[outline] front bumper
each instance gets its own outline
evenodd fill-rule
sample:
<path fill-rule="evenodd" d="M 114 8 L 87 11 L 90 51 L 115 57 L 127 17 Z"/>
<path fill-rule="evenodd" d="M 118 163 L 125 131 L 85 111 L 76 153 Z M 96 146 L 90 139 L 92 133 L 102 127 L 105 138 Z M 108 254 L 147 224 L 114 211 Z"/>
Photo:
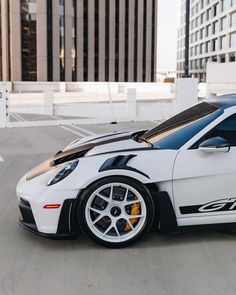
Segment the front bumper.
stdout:
<path fill-rule="evenodd" d="M 19 206 L 20 214 L 18 221 L 19 225 L 32 232 L 40 236 L 53 239 L 68 239 L 76 237 L 76 229 L 75 218 L 73 218 L 74 214 L 75 206 L 75 199 L 66 199 L 63 203 L 60 214 L 56 233 L 44 233 L 39 231 L 36 224 L 30 204 L 26 199 L 20 198 L 19 202 Z"/>

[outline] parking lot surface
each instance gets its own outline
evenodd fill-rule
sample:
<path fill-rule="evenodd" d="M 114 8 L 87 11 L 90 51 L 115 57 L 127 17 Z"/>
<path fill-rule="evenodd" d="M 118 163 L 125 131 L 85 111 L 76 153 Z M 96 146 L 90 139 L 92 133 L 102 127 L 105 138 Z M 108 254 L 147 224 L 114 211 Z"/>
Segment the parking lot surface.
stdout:
<path fill-rule="evenodd" d="M 17 182 L 29 169 L 43 161 L 79 136 L 118 130 L 133 130 L 149 128 L 154 126 L 154 122 L 143 122 L 112 125 L 101 125 L 71 126 L 66 129 L 61 127 L 44 127 L 4 129 L 0 130 L 0 231 L 0 295 L 65 295 L 98 295 L 102 294 L 123 295 L 179 294 L 184 295 L 212 294 L 217 295 L 225 294 L 230 295 L 236 294 L 236 234 L 227 232 L 210 231 L 188 232 L 163 236 L 156 233 L 149 233 L 143 240 L 128 248 L 116 250 L 103 248 L 88 241 L 80 235 L 77 240 L 69 240 L 55 241 L 38 237 L 18 226 L 16 218 L 17 214 L 17 203 L 15 193 L 15 189 Z"/>

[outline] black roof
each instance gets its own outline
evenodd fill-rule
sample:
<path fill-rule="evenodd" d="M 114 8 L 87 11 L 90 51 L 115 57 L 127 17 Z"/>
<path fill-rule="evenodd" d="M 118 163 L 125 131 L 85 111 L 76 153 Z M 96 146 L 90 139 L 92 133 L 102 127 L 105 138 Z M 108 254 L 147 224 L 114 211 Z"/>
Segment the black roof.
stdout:
<path fill-rule="evenodd" d="M 216 105 L 218 108 L 225 109 L 235 106 L 236 106 L 236 93 L 232 94 L 228 94 L 220 96 L 215 97 L 217 98 L 207 100 L 208 103 Z"/>

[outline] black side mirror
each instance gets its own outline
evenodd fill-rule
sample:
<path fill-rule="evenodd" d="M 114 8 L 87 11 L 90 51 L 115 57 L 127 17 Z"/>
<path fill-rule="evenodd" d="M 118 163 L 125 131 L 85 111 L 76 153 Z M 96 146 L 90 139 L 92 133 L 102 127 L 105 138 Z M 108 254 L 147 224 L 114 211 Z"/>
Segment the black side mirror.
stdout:
<path fill-rule="evenodd" d="M 212 137 L 214 138 L 210 138 L 204 141 L 199 145 L 199 149 L 200 151 L 209 152 L 225 152 L 225 153 L 229 152 L 230 148 L 230 143 L 225 139 L 221 137 Z"/>

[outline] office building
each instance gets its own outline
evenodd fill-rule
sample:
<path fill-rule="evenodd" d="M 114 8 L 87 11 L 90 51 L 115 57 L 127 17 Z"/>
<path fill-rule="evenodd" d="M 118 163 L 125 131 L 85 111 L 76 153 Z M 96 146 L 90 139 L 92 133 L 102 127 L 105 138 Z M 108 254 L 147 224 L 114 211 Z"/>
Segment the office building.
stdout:
<path fill-rule="evenodd" d="M 156 32 L 157 10 L 157 0 L 0 0 L 0 13 L 1 17 L 0 40 L 0 80 L 21 81 L 113 81 L 148 82 L 155 81 L 156 71 Z"/>
<path fill-rule="evenodd" d="M 190 75 L 199 79 L 199 81 L 206 81 L 206 66 L 207 62 L 217 62 L 221 63 L 228 62 L 235 62 L 236 50 L 236 0 L 190 0 L 190 40 L 189 57 L 190 55 L 189 69 Z M 178 32 L 178 37 L 177 76 L 180 77 L 184 72 L 185 27 L 185 0 L 181 0 L 181 15 L 180 24 Z"/>

